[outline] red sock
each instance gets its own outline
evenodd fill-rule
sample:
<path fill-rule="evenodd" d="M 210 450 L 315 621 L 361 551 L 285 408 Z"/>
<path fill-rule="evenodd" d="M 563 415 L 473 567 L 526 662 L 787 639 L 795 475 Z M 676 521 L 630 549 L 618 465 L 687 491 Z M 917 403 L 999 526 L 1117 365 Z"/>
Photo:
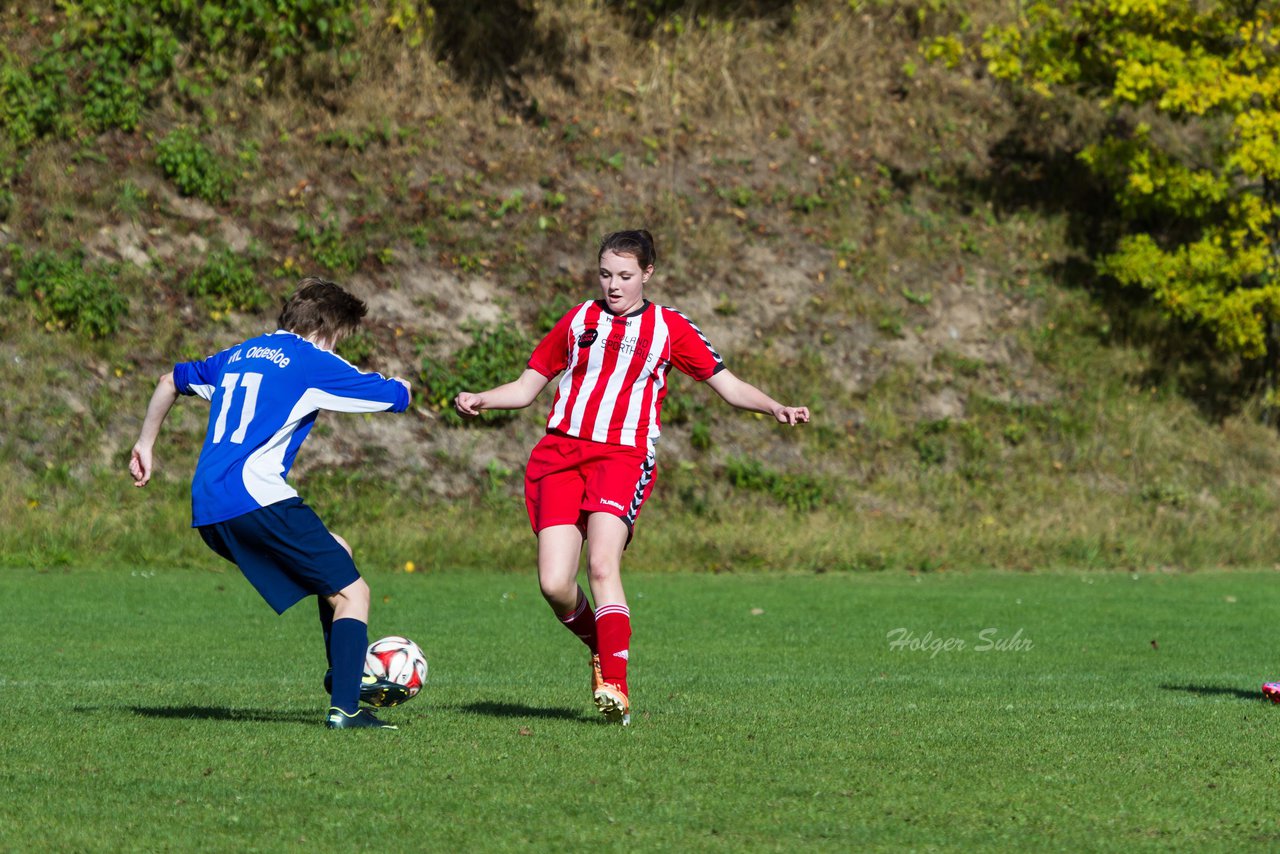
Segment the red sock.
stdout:
<path fill-rule="evenodd" d="M 603 680 L 620 686 L 624 693 L 629 694 L 627 679 L 627 670 L 631 632 L 631 625 L 629 609 L 626 605 L 606 605 L 598 608 L 595 615 Z"/>
<path fill-rule="evenodd" d="M 594 613 L 588 603 L 585 595 L 579 586 L 578 591 L 578 601 L 574 611 L 569 616 L 559 616 L 560 621 L 591 650 L 594 655 L 598 648 L 596 618 Z"/>

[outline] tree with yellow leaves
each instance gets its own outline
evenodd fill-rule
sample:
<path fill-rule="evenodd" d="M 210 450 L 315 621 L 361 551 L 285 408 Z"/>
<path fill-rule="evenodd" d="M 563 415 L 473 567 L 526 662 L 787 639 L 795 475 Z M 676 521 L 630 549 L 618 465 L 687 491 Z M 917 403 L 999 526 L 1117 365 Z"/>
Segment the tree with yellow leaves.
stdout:
<path fill-rule="evenodd" d="M 1144 288 L 1166 314 L 1207 328 L 1221 350 L 1250 359 L 1280 356 L 1280 101 L 1280 33 L 1277 29 L 1277 3 L 1260 0 L 1035 0 L 1026 4 L 1013 24 L 987 29 L 979 47 L 990 73 L 1026 92 L 1050 99 L 1068 92 L 1091 100 L 1109 118 L 1104 134 L 1080 149 L 1079 158 L 1112 189 L 1125 221 L 1122 237 L 1098 263 L 1099 270 L 1125 285 Z M 937 39 L 926 52 L 953 63 L 960 53 L 955 39 Z"/>

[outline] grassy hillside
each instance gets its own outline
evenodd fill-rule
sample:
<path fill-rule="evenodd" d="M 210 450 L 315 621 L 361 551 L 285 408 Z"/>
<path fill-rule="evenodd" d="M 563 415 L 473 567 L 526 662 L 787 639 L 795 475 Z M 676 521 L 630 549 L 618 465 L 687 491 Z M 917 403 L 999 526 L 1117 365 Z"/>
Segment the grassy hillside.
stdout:
<path fill-rule="evenodd" d="M 159 80 L 106 81 L 114 109 L 138 102 L 134 124 L 30 112 L 32 132 L 3 142 L 0 303 L 1 564 L 38 566 L 104 561 L 213 565 L 186 525 L 185 489 L 207 415 L 199 401 L 182 401 L 162 434 L 159 481 L 145 492 L 129 487 L 124 465 L 154 380 L 176 360 L 201 356 L 273 325 L 276 306 L 303 274 L 341 280 L 370 303 L 368 330 L 345 349 L 349 359 L 415 381 L 415 406 L 409 416 L 323 418 L 294 471 L 300 490 L 377 568 L 527 567 L 533 550 L 518 494 L 524 457 L 539 433 L 551 392 L 515 418 L 462 427 L 444 404 L 461 385 L 515 377 L 532 344 L 567 305 L 594 295 L 594 246 L 611 229 L 646 226 L 656 236 L 660 263 L 648 296 L 693 316 L 737 373 L 785 401 L 812 407 L 815 423 L 792 431 L 730 409 L 706 389 L 678 377 L 665 411 L 658 486 L 628 560 L 636 568 L 857 570 L 1075 566 L 1148 568 L 1271 564 L 1279 501 L 1274 433 L 1258 425 L 1230 365 L 1205 369 L 1188 334 L 1145 315 L 1087 272 L 1102 217 L 1070 162 L 1070 133 L 1045 139 L 980 71 L 944 72 L 919 57 L 923 37 L 1002 15 L 1002 5 L 932 3 L 500 3 L 384 2 L 325 41 L 246 33 L 219 43 L 195 24 L 172 25 L 177 59 Z M 15 70 L 51 67 L 55 34 L 72 26 L 114 45 L 112 25 L 19 3 L 0 12 L 7 104 L 22 103 Z M 68 87 L 90 92 L 94 72 L 73 64 Z"/>

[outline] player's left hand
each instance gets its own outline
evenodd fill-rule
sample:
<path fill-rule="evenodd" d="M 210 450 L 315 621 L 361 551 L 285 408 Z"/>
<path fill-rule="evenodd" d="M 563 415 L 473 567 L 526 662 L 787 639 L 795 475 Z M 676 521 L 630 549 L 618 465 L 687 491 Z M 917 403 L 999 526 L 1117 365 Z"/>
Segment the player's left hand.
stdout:
<path fill-rule="evenodd" d="M 783 406 L 774 414 L 779 423 L 784 423 L 790 425 L 809 422 L 810 418 L 810 413 L 807 407 L 799 407 Z"/>

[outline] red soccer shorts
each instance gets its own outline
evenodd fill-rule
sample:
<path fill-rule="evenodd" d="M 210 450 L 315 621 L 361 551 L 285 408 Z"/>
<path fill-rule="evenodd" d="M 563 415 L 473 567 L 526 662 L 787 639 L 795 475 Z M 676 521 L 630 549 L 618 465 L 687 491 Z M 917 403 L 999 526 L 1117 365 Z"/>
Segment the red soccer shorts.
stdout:
<path fill-rule="evenodd" d="M 651 493 L 655 479 L 654 457 L 644 448 L 607 444 L 548 432 L 532 450 L 525 473 L 525 498 L 530 521 L 535 534 L 547 527 L 566 524 L 576 525 L 585 532 L 587 515 L 596 512 L 606 512 L 620 517 L 631 530 L 642 505 Z"/>

